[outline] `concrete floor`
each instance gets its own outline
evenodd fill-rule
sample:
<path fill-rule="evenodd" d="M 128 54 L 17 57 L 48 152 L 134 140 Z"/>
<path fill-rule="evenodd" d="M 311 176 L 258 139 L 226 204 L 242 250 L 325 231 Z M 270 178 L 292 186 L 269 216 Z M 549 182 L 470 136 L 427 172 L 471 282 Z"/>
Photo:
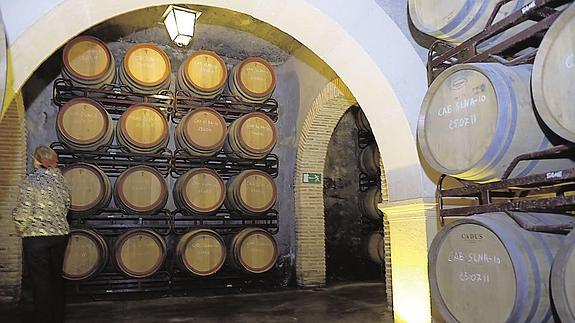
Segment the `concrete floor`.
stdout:
<path fill-rule="evenodd" d="M 198 322 L 206 323 L 219 322 L 264 322 L 268 323 L 285 322 L 310 322 L 315 323 L 332 322 L 393 322 L 393 315 L 386 310 L 385 295 L 385 286 L 381 283 L 349 283 L 318 290 L 290 290 L 274 292 L 200 297 L 177 297 L 143 300 L 117 301 L 104 301 L 67 305 L 67 323 L 79 322 L 85 323 L 92 322 Z M 0 310 L 0 317 L 4 323 L 25 322 L 28 313 L 18 309 Z"/>

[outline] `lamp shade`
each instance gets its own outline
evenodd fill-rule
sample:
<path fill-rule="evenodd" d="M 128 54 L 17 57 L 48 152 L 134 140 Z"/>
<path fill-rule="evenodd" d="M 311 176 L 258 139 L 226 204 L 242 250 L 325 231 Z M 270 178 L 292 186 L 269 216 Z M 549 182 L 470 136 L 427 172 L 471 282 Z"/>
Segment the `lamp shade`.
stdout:
<path fill-rule="evenodd" d="M 165 26 L 172 41 L 173 41 L 179 46 L 187 46 L 190 42 L 193 36 L 195 25 L 195 21 L 202 13 L 186 8 L 170 5 L 165 12 L 163 17 Z"/>

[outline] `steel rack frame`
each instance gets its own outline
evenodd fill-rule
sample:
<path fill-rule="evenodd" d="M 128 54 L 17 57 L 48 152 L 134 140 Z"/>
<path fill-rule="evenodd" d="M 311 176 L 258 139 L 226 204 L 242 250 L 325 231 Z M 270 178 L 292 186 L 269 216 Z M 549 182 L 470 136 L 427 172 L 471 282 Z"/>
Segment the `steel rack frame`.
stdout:
<path fill-rule="evenodd" d="M 98 166 L 109 176 L 116 177 L 129 168 L 133 166 L 144 165 L 152 167 L 159 171 L 165 178 L 170 174 L 172 162 L 172 153 L 169 149 L 165 148 L 154 154 L 140 154 L 130 152 L 126 147 L 117 145 L 104 146 L 100 151 L 81 151 L 69 149 L 63 144 L 59 142 L 51 143 L 51 148 L 59 155 L 59 163 L 63 166 L 80 162 L 84 162 L 94 164 Z"/>
<path fill-rule="evenodd" d="M 251 274 L 240 272 L 239 269 L 232 268 L 227 260 L 223 267 L 215 274 L 208 276 L 197 276 L 182 269 L 175 265 L 172 269 L 171 280 L 171 294 L 175 296 L 204 295 L 214 294 L 215 291 L 223 291 L 233 293 L 245 291 L 267 291 L 281 288 L 280 283 L 279 274 L 276 266 L 266 273 Z"/>
<path fill-rule="evenodd" d="M 456 179 L 462 186 L 458 188 L 443 189 L 444 180 L 449 176 L 444 174 L 440 178 L 437 185 L 437 197 L 440 223 L 444 226 L 445 218 L 455 218 L 488 212 L 529 211 L 567 213 L 575 211 L 575 168 L 559 170 L 545 173 L 516 178 L 507 178 L 521 161 L 561 158 L 562 157 L 573 157 L 575 153 L 575 146 L 567 145 L 562 145 L 545 150 L 524 154 L 516 157 L 506 170 L 502 180 L 483 184 L 469 182 Z M 477 202 L 478 205 L 453 208 L 446 208 L 446 201 L 451 198 L 466 198 Z M 564 231 L 572 228 L 568 227 L 557 228 L 558 231 Z"/>
<path fill-rule="evenodd" d="M 71 81 L 63 78 L 59 78 L 54 81 L 53 88 L 53 102 L 60 107 L 69 101 L 76 98 L 86 98 L 94 100 L 99 103 L 113 116 L 119 117 L 128 107 L 138 104 L 149 104 L 159 109 L 167 118 L 171 113 L 173 108 L 174 96 L 172 92 L 163 89 L 156 94 L 145 94 L 139 93 L 128 86 L 120 84 L 106 84 L 99 88 L 93 88 L 77 86 L 73 85 Z"/>
<path fill-rule="evenodd" d="M 240 117 L 251 112 L 260 112 L 265 114 L 275 122 L 278 120 L 278 102 L 274 99 L 269 99 L 262 103 L 258 103 L 246 102 L 234 96 L 228 95 L 221 95 L 213 99 L 203 99 L 192 96 L 190 93 L 182 90 L 177 90 L 173 106 L 172 121 L 177 124 L 187 113 L 197 108 L 206 107 L 212 108 L 222 115 L 228 124 Z"/>
<path fill-rule="evenodd" d="M 537 48 L 547 30 L 563 11 L 564 9 L 559 7 L 574 0 L 533 0 L 515 12 L 495 23 L 494 20 L 501 7 L 512 0 L 500 0 L 494 9 L 485 27 L 482 31 L 460 44 L 456 46 L 446 41 L 440 40 L 433 43 L 428 52 L 427 74 L 429 85 L 441 72 L 450 67 L 462 63 L 487 62 L 495 62 L 510 65 L 528 64 L 533 62 L 537 52 Z M 520 24 L 528 20 L 534 21 L 535 24 L 481 52 L 477 52 L 478 45 L 502 33 L 512 27 Z"/>
<path fill-rule="evenodd" d="M 128 278 L 117 272 L 102 272 L 87 280 L 81 281 L 66 281 L 66 291 L 68 295 L 72 295 L 76 297 L 80 297 L 80 301 L 88 299 L 93 300 L 125 299 L 126 294 L 129 294 L 150 297 L 158 294 L 162 296 L 170 295 L 171 275 L 167 270 L 162 270 L 147 278 Z"/>
<path fill-rule="evenodd" d="M 206 167 L 214 170 L 224 179 L 228 179 L 233 176 L 239 174 L 242 170 L 252 169 L 264 171 L 274 178 L 278 177 L 279 161 L 278 155 L 272 154 L 268 154 L 264 159 L 245 159 L 229 156 L 222 152 L 214 156 L 208 157 L 198 157 L 192 156 L 183 150 L 177 149 L 173 155 L 173 161 L 171 173 L 172 177 L 176 178 L 182 175 L 186 172 L 194 168 Z"/>
<path fill-rule="evenodd" d="M 184 234 L 192 229 L 209 228 L 223 235 L 229 234 L 235 230 L 247 227 L 258 227 L 267 230 L 270 234 L 274 235 L 279 232 L 278 217 L 278 210 L 272 209 L 264 214 L 258 215 L 245 215 L 232 212 L 222 208 L 215 215 L 202 215 L 192 214 L 180 209 L 176 210 L 172 212 L 172 232 L 175 234 Z"/>
<path fill-rule="evenodd" d="M 86 215 L 68 214 L 68 220 L 71 226 L 75 229 L 89 229 L 103 236 L 117 236 L 130 229 L 137 228 L 144 228 L 151 229 L 161 235 L 166 236 L 172 231 L 172 226 L 171 211 L 164 209 L 152 214 L 129 214 L 118 208 L 106 208 L 101 210 L 98 214 L 90 215 Z"/>

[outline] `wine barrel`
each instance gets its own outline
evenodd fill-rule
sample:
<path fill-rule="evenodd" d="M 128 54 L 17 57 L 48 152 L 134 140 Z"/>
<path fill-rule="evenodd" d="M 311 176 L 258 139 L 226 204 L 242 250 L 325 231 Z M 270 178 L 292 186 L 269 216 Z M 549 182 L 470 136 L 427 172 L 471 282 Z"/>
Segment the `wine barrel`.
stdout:
<path fill-rule="evenodd" d="M 480 32 L 484 29 L 498 1 L 494 0 L 474 1 L 476 0 L 444 0 L 440 2 L 424 0 L 408 0 L 409 15 L 414 26 L 420 31 L 431 36 L 457 44 L 459 44 Z M 497 14 L 494 23 L 521 9 L 529 0 L 514 0 L 504 5 Z M 488 40 L 486 45 L 493 45 L 498 41 L 502 41 L 533 24 L 528 22 L 511 28 L 502 34 L 493 38 Z"/>
<path fill-rule="evenodd" d="M 264 114 L 259 112 L 252 112 L 237 119 L 230 125 L 229 130 L 224 143 L 224 149 L 226 153 L 242 158 L 253 159 L 260 159 L 265 157 L 274 147 L 277 141 L 277 130 L 272 120 Z"/>
<path fill-rule="evenodd" d="M 384 237 L 383 232 L 378 231 L 374 231 L 367 236 L 364 243 L 364 247 L 365 253 L 372 262 L 379 264 L 383 264 L 385 256 L 384 251 Z"/>
<path fill-rule="evenodd" d="M 187 210 L 192 213 L 209 214 L 217 212 L 225 200 L 226 190 L 225 184 L 221 178 L 214 170 L 206 168 L 197 168 L 189 171 L 179 177 L 174 186 L 174 190 L 173 195 L 175 204 L 178 208 Z"/>
<path fill-rule="evenodd" d="M 228 180 L 226 187 L 227 192 L 226 195 L 225 205 L 228 210 L 237 211 L 244 214 L 253 215 L 261 214 L 266 212 L 273 207 L 277 198 L 277 189 L 273 178 L 268 174 L 259 170 L 246 170 Z"/>
<path fill-rule="evenodd" d="M 68 42 L 64 48 L 62 57 L 63 67 L 62 74 L 71 81 L 73 85 L 82 87 L 82 86 L 95 88 L 99 88 L 104 84 L 113 82 L 116 74 L 116 68 L 114 58 L 106 44 L 96 37 L 88 36 L 79 36 Z"/>
<path fill-rule="evenodd" d="M 558 315 L 562 322 L 575 322 L 575 235 L 575 231 L 574 229 L 565 240 L 554 261 L 551 272 L 551 290 L 554 307 Z"/>
<path fill-rule="evenodd" d="M 163 208 L 167 201 L 168 196 L 167 185 L 162 175 L 155 169 L 148 166 L 140 165 L 129 168 L 120 175 L 116 181 L 114 189 L 114 198 L 116 205 L 128 213 L 143 214 L 151 214 L 155 213 Z"/>
<path fill-rule="evenodd" d="M 168 124 L 164 115 L 161 111 L 150 105 L 142 104 L 138 104 L 130 107 L 122 114 L 116 126 L 117 138 L 119 143 L 135 153 L 156 153 L 167 146 L 169 139 L 169 135 Z"/>
<path fill-rule="evenodd" d="M 233 68 L 230 76 L 228 80 L 228 86 L 231 93 L 242 100 L 250 102 L 263 102 L 270 98 L 276 86 L 276 79 L 274 69 L 267 60 L 257 57 L 249 57 L 244 60 Z"/>
<path fill-rule="evenodd" d="M 223 59 L 217 53 L 210 51 L 201 50 L 195 52 L 186 59 L 184 63 L 180 66 L 177 77 L 177 82 L 180 89 L 188 91 L 193 96 L 200 98 L 205 98 L 209 99 L 217 97 L 223 91 L 227 78 L 227 68 Z"/>
<path fill-rule="evenodd" d="M 166 252 L 167 248 L 164 239 L 154 231 L 149 229 L 132 229 L 119 236 L 115 244 L 115 253 L 114 257 L 117 268 L 123 273 L 131 277 L 138 278 L 143 278 L 151 276 L 159 270 L 162 266 L 166 257 Z"/>
<path fill-rule="evenodd" d="M 511 217 L 504 213 L 486 213 L 465 218 L 445 226 L 434 239 L 429 249 L 429 277 L 432 296 L 435 304 L 446 321 L 454 322 L 553 322 L 549 291 L 549 274 L 554 257 L 564 239 L 564 235 L 528 231 L 520 227 Z M 529 225 L 549 224 L 553 225 L 574 222 L 574 217 L 556 214 L 513 212 L 514 216 Z"/>
<path fill-rule="evenodd" d="M 355 119 L 358 129 L 370 132 L 372 131 L 371 127 L 364 112 L 363 112 L 361 108 L 358 108 Z"/>
<path fill-rule="evenodd" d="M 104 146 L 111 144 L 114 136 L 113 126 L 111 117 L 103 107 L 97 102 L 93 100 L 85 98 L 76 98 L 71 100 L 62 106 L 59 111 L 56 120 L 56 130 L 59 141 L 69 148 L 82 151 L 92 151 L 100 149 Z"/>
<path fill-rule="evenodd" d="M 187 113 L 176 127 L 175 134 L 175 142 L 177 147 L 184 150 L 193 156 L 198 156 L 203 157 L 216 155 L 222 149 L 227 133 L 227 127 L 224 118 L 216 111 L 210 108 L 199 108 Z"/>
<path fill-rule="evenodd" d="M 374 143 L 374 145 L 370 145 L 365 148 L 360 152 L 359 158 L 359 166 L 360 170 L 368 175 L 377 175 L 380 169 L 380 155 L 377 147 Z"/>
<path fill-rule="evenodd" d="M 86 280 L 100 272 L 106 266 L 108 259 L 108 246 L 102 236 L 90 230 L 75 229 L 70 231 L 70 236 L 64 257 L 63 268 L 63 278 L 75 281 Z"/>
<path fill-rule="evenodd" d="M 506 169 L 514 158 L 521 154 L 550 148 L 551 144 L 538 125 L 532 104 L 529 82 L 531 65 L 508 67 L 495 63 L 458 64 L 444 71 L 431 85 L 423 100 L 417 131 L 419 147 L 423 156 L 434 169 L 441 173 L 466 180 L 484 182 L 500 179 Z M 517 177 L 572 167 L 573 163 L 565 159 L 540 161 L 536 160 L 519 163 L 510 176 Z"/>
<path fill-rule="evenodd" d="M 177 245 L 176 252 L 179 263 L 184 269 L 198 276 L 206 276 L 214 274 L 223 266 L 226 258 L 226 247 L 224 242 L 220 235 L 214 231 L 209 229 L 197 229 L 189 232 L 182 236 Z"/>
<path fill-rule="evenodd" d="M 119 75 L 122 83 L 129 86 L 137 92 L 148 94 L 153 94 L 157 93 L 161 90 L 169 87 L 170 81 L 171 67 L 169 59 L 166 53 L 155 44 L 145 43 L 147 44 L 138 44 L 130 47 L 124 56 Z"/>
<path fill-rule="evenodd" d="M 234 236 L 230 244 L 230 250 L 229 254 L 231 262 L 236 268 L 249 273 L 262 273 L 272 269 L 277 260 L 278 254 L 277 243 L 271 234 L 264 230 L 259 228 L 245 228 Z"/>
<path fill-rule="evenodd" d="M 362 214 L 368 218 L 374 221 L 381 222 L 383 215 L 382 211 L 378 208 L 378 204 L 381 203 L 382 199 L 380 188 L 376 186 L 372 186 L 366 191 L 360 195 L 359 208 Z"/>
<path fill-rule="evenodd" d="M 571 6 L 560 15 L 547 32 L 540 45 L 534 63 L 532 81 L 533 98 L 538 113 L 545 124 L 555 133 L 568 141 L 575 142 L 575 110 L 570 106 L 573 95 L 571 82 L 575 77 L 575 46 L 572 41 L 575 34 L 575 6 Z"/>
<path fill-rule="evenodd" d="M 69 210 L 73 214 L 92 214 L 97 213 L 100 209 L 108 206 L 111 200 L 112 194 L 112 186 L 107 175 L 97 166 L 85 163 L 75 163 L 65 168 L 62 173 L 70 188 L 70 199 L 71 201 Z"/>

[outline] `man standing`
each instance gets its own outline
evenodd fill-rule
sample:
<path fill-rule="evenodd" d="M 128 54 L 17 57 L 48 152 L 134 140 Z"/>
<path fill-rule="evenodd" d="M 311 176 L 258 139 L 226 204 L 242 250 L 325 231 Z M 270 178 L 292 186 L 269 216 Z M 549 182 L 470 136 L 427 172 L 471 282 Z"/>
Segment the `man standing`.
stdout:
<path fill-rule="evenodd" d="M 27 176 L 21 187 L 18 206 L 13 210 L 13 216 L 18 230 L 23 238 L 23 254 L 30 273 L 34 291 L 34 310 L 35 322 L 64 322 L 65 301 L 64 282 L 62 276 L 62 267 L 70 230 L 66 217 L 70 204 L 70 197 L 69 188 L 62 174 L 58 168 L 58 156 L 50 147 L 40 146 L 35 151 L 32 159 L 35 170 Z"/>

